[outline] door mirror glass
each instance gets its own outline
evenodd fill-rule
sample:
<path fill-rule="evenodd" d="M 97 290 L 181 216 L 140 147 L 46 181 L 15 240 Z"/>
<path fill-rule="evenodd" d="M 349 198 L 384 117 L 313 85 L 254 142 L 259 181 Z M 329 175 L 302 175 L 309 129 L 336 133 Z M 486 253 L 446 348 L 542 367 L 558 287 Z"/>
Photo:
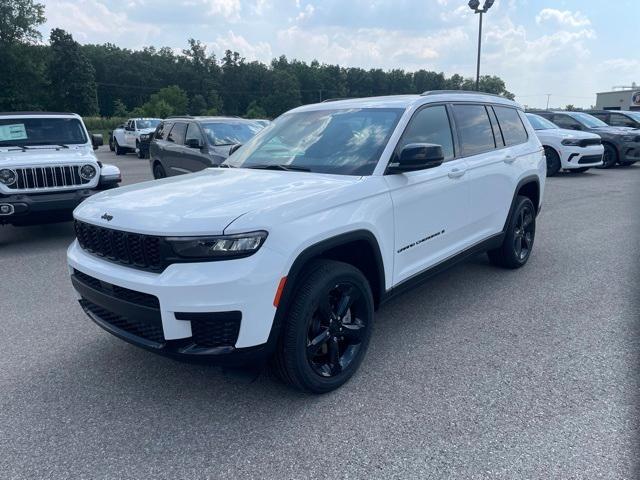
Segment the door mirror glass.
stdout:
<path fill-rule="evenodd" d="M 444 162 L 444 156 L 442 146 L 440 145 L 424 143 L 411 143 L 403 147 L 395 162 L 389 164 L 388 173 L 401 173 L 431 168 L 439 166 Z"/>

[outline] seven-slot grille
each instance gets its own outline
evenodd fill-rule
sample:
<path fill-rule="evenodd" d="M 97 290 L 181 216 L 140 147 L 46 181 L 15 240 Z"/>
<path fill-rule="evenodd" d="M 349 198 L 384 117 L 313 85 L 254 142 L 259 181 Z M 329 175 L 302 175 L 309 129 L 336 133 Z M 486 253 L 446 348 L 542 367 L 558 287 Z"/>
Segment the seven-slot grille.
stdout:
<path fill-rule="evenodd" d="M 75 220 L 75 229 L 77 238 L 80 245 L 84 250 L 114 262 L 142 269 L 154 271 L 162 271 L 165 267 L 161 251 L 161 238 L 157 237 L 114 230 L 96 226 Z"/>
<path fill-rule="evenodd" d="M 80 169 L 83 165 L 55 165 L 51 166 L 23 167 L 15 168 L 16 174 L 16 182 L 9 186 L 8 189 L 21 190 L 54 189 L 63 189 L 71 187 L 78 187 L 88 185 L 92 181 L 83 179 L 80 174 Z"/>

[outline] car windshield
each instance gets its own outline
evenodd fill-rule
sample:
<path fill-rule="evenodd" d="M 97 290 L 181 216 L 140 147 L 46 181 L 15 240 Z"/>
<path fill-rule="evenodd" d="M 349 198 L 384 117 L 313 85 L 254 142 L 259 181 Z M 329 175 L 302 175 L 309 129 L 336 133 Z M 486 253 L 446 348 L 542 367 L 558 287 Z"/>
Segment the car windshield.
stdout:
<path fill-rule="evenodd" d="M 22 146 L 83 144 L 87 143 L 87 138 L 82 124 L 77 118 L 22 118 L 18 117 L 0 119 L 0 146 L 9 146 L 13 145 Z"/>
<path fill-rule="evenodd" d="M 313 111 L 285 114 L 277 120 L 266 130 L 229 158 L 225 163 L 233 167 L 258 168 L 281 167 L 315 172 L 348 175 L 371 175 L 382 153 L 404 110 L 385 108 L 348 109 Z"/>
<path fill-rule="evenodd" d="M 136 120 L 136 125 L 137 129 L 141 130 L 142 129 L 155 129 L 160 122 L 162 120 L 156 119 L 147 119 L 143 120 Z"/>
<path fill-rule="evenodd" d="M 247 142 L 265 127 L 255 122 L 229 122 L 225 123 L 217 122 L 213 123 L 202 123 L 201 125 L 211 144 L 215 146 L 221 146 L 243 144 Z"/>
<path fill-rule="evenodd" d="M 607 127 L 608 125 L 604 122 L 593 116 L 589 114 L 583 113 L 579 113 L 572 112 L 570 116 L 581 123 L 585 126 L 589 128 L 594 128 Z"/>
<path fill-rule="evenodd" d="M 625 112 L 625 114 L 633 119 L 638 122 L 640 122 L 640 112 L 632 111 L 628 112 Z"/>
<path fill-rule="evenodd" d="M 550 121 L 540 116 L 533 114 L 527 114 L 528 119 L 535 130 L 543 130 L 558 129 L 558 127 Z"/>

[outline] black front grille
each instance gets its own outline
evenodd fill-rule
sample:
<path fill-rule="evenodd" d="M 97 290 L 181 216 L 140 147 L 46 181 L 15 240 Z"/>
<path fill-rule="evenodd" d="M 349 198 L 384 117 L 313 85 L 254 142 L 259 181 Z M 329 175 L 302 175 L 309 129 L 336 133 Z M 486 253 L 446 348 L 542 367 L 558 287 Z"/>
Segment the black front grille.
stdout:
<path fill-rule="evenodd" d="M 16 182 L 9 186 L 10 189 L 19 190 L 52 189 L 84 186 L 92 181 L 81 177 L 80 173 L 81 165 L 53 165 L 51 166 L 27 167 L 21 167 L 16 169 Z"/>
<path fill-rule="evenodd" d="M 109 311 L 85 299 L 81 299 L 80 303 L 84 309 L 94 315 L 102 321 L 118 329 L 139 337 L 158 343 L 163 343 L 165 342 L 161 321 L 156 323 L 142 322 L 134 318 L 130 318 L 119 315 Z"/>
<path fill-rule="evenodd" d="M 91 253 L 117 263 L 142 269 L 154 271 L 162 271 L 165 267 L 161 251 L 161 238 L 159 237 L 121 231 L 100 227 L 79 221 L 75 221 L 75 229 L 78 242 L 83 249 Z"/>
<path fill-rule="evenodd" d="M 602 155 L 592 155 L 588 156 L 583 156 L 578 162 L 578 164 L 589 164 L 596 163 L 602 161 Z"/>
<path fill-rule="evenodd" d="M 81 282 L 90 287 L 101 292 L 117 298 L 123 300 L 139 305 L 157 309 L 161 308 L 160 307 L 158 298 L 152 295 L 132 290 L 105 282 L 99 280 L 84 273 L 74 269 L 74 274 Z"/>
<path fill-rule="evenodd" d="M 175 317 L 179 320 L 191 320 L 192 338 L 194 343 L 200 347 L 207 347 L 212 348 L 226 346 L 235 346 L 239 333 L 242 314 L 238 311 L 230 312 L 200 313 L 184 313 L 176 312 Z"/>
<path fill-rule="evenodd" d="M 602 143 L 600 138 L 589 138 L 591 139 L 586 139 L 580 140 L 580 146 L 582 147 L 586 147 L 596 145 L 601 145 L 601 143 Z"/>

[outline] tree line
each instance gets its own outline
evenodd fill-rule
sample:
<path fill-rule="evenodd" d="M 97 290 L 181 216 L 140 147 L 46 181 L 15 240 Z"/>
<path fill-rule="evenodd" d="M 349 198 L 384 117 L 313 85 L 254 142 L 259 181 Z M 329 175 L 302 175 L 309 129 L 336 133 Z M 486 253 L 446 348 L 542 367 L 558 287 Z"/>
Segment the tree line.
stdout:
<path fill-rule="evenodd" d="M 169 48 L 146 47 L 141 50 L 129 50 L 110 43 L 99 45 L 80 45 L 69 33 L 57 28 L 51 31 L 48 44 L 44 44 L 37 28 L 45 21 L 44 6 L 31 0 L 5 0 L 0 7 L 0 60 L 4 73 L 0 77 L 0 111 L 31 110 L 73 111 L 85 116 L 99 115 L 105 117 L 134 115 L 163 117 L 174 114 L 213 115 L 217 114 L 272 118 L 296 106 L 328 99 L 414 93 L 443 89 L 475 89 L 475 81 L 457 74 L 447 77 L 444 73 L 425 70 L 410 72 L 400 69 L 366 69 L 292 60 L 282 56 L 267 64 L 257 61 L 247 61 L 240 53 L 227 50 L 220 58 L 197 39 L 189 39 L 187 47 L 180 54 Z M 487 75 L 480 78 L 480 90 L 513 98 L 502 79 Z"/>

